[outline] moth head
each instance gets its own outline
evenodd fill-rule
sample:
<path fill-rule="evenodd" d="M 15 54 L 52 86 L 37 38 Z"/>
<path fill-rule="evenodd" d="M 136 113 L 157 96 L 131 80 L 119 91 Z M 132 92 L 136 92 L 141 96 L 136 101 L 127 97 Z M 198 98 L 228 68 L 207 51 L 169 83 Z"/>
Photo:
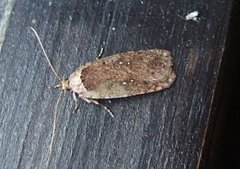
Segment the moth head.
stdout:
<path fill-rule="evenodd" d="M 70 90 L 71 89 L 69 85 L 69 80 L 60 80 L 59 84 L 55 85 L 54 88 L 59 88 L 63 90 Z"/>
<path fill-rule="evenodd" d="M 61 89 L 64 90 L 70 90 L 69 81 L 67 80 L 62 80 L 61 82 L 60 80 Z"/>

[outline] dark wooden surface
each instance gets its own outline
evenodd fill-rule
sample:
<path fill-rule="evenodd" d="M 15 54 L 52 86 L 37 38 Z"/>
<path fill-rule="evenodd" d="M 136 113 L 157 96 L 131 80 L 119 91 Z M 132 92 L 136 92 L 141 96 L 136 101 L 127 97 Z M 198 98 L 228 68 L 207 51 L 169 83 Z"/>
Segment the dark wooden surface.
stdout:
<path fill-rule="evenodd" d="M 134 97 L 100 101 L 112 109 L 115 114 L 115 118 L 111 118 L 105 110 L 94 105 L 79 100 L 80 108 L 76 114 L 72 113 L 73 104 L 71 93 L 66 93 L 62 100 L 58 111 L 57 128 L 50 164 L 50 168 L 172 168 L 177 169 L 188 168 L 197 168 L 204 165 L 205 159 L 203 152 L 204 145 L 208 139 L 207 134 L 211 128 L 210 124 L 217 81 L 225 44 L 232 4 L 232 0 L 194 1 L 175 2 L 166 0 L 138 1 L 123 0 L 119 1 L 110 0 L 96 1 L 73 0 L 65 1 L 23 1 L 16 1 L 0 56 L 0 98 L 0 168 L 43 168 L 47 159 L 52 127 L 53 113 L 59 91 L 55 89 L 49 89 L 48 85 L 57 83 L 57 79 L 51 71 L 46 61 L 35 37 L 28 27 L 32 26 L 38 31 L 52 62 L 63 77 L 67 78 L 79 65 L 94 60 L 100 52 L 101 47 L 105 48 L 103 56 L 125 51 L 142 49 L 161 48 L 170 50 L 174 59 L 174 67 L 178 76 L 176 81 L 171 88 L 163 91 Z M 200 13 L 198 22 L 184 20 L 185 15 L 197 9 Z"/>
<path fill-rule="evenodd" d="M 214 132 L 208 135 L 213 138 L 209 141 L 208 151 L 209 155 L 206 161 L 206 169 L 226 169 L 228 168 L 235 169 L 239 168 L 240 154 L 239 156 L 240 148 L 240 139 L 239 135 L 240 127 L 240 106 L 239 102 L 240 96 L 240 56 L 240 52 L 239 48 L 240 40 L 240 24 L 239 20 L 240 16 L 240 1 L 234 1 L 232 10 L 231 15 L 229 29 L 227 37 L 223 59 L 221 65 L 218 81 L 218 90 L 217 95 L 215 101 L 217 106 L 215 116 L 214 126 Z"/>

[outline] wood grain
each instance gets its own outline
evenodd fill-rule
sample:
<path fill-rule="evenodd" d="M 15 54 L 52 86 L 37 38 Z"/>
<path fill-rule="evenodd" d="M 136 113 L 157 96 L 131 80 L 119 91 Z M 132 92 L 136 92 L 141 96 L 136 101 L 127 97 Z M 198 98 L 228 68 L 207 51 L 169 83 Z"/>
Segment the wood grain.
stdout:
<path fill-rule="evenodd" d="M 0 168 L 43 168 L 47 160 L 49 144 L 51 137 L 53 113 L 59 91 L 54 89 L 49 89 L 48 86 L 57 83 L 57 79 L 53 75 L 29 26 L 33 27 L 38 31 L 52 62 L 60 75 L 66 78 L 79 66 L 95 59 L 103 47 L 103 57 L 125 51 L 140 50 L 159 48 L 171 51 L 178 77 L 174 85 L 170 89 L 155 93 L 128 98 L 101 101 L 113 110 L 115 115 L 113 119 L 102 109 L 93 105 L 80 101 L 80 109 L 76 114 L 72 114 L 73 104 L 71 93 L 65 93 L 58 110 L 57 127 L 53 151 L 50 162 L 50 168 L 152 168 L 175 169 L 184 168 L 193 169 L 198 168 L 204 162 L 203 149 L 207 139 L 207 133 L 210 127 L 209 122 L 213 108 L 212 105 L 227 34 L 232 1 L 207 0 L 193 1 L 188 0 L 183 2 L 162 0 L 142 1 L 131 1 L 127 0 L 117 1 L 104 0 L 100 1 L 71 0 L 47 1 L 32 1 L 22 0 L 16 2 L 11 16 L 0 56 L 0 106 Z M 195 10 L 199 10 L 199 22 L 184 20 L 185 15 Z"/>

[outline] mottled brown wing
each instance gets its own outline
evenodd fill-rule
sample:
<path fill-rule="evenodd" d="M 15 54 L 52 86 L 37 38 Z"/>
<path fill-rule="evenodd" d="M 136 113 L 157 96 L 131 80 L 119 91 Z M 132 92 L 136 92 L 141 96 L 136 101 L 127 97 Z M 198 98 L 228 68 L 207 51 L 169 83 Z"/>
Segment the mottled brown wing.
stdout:
<path fill-rule="evenodd" d="M 118 98 L 125 97 L 158 91 L 169 87 L 175 80 L 176 76 L 172 68 L 172 58 L 169 51 L 160 49 L 154 49 L 150 50 L 145 50 L 133 51 L 117 54 L 110 56 L 91 62 L 79 67 L 69 78 L 69 84 L 71 88 L 74 92 L 78 93 L 80 97 L 96 99 Z"/>

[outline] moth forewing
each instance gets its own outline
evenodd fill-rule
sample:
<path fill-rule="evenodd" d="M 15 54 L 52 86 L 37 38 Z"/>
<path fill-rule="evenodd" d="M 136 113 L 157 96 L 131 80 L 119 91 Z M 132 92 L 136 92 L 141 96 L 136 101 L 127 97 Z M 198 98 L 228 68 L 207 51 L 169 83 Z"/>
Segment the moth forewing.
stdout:
<path fill-rule="evenodd" d="M 175 79 L 176 75 L 172 68 L 172 58 L 169 51 L 161 49 L 153 49 L 147 50 L 131 51 L 112 55 L 86 64 L 81 66 L 74 72 L 70 75 L 69 80 L 69 85 L 72 91 L 77 93 L 81 97 L 92 99 L 102 99 L 117 98 L 126 97 L 148 93 L 157 91 L 162 90 L 171 86 Z"/>

